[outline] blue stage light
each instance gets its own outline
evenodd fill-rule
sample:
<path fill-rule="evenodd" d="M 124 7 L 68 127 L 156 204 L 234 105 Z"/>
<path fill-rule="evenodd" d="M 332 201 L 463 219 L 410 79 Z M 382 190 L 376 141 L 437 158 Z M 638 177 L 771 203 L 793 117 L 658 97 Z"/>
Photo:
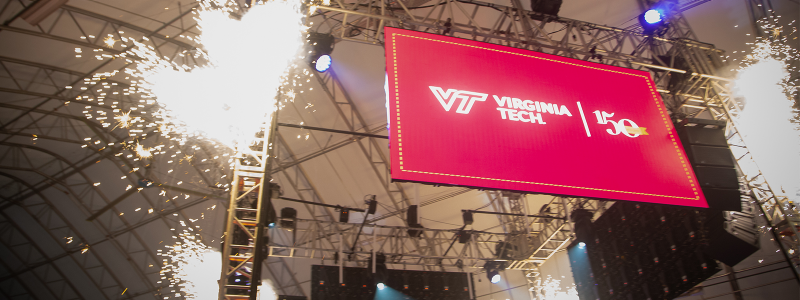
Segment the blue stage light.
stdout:
<path fill-rule="evenodd" d="M 663 17 L 662 13 L 658 10 L 654 9 L 650 9 L 644 13 L 644 20 L 649 24 L 655 24 L 663 21 Z"/>
<path fill-rule="evenodd" d="M 379 290 L 383 290 L 385 287 L 384 283 L 379 283 L 378 282 L 377 287 Z"/>
<path fill-rule="evenodd" d="M 332 62 L 330 55 L 324 54 L 326 55 L 322 55 L 318 58 L 317 59 L 315 63 L 315 69 L 319 72 L 323 72 L 327 71 L 330 67 Z"/>
<path fill-rule="evenodd" d="M 581 247 L 581 249 L 585 248 L 586 244 L 584 242 L 580 242 L 578 245 L 580 249 Z"/>

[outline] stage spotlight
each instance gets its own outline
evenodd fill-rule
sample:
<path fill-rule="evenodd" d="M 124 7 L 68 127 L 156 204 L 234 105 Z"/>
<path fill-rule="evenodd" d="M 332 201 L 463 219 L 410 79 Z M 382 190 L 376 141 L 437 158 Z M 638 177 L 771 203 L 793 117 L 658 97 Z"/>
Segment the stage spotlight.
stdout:
<path fill-rule="evenodd" d="M 488 261 L 484 266 L 487 276 L 491 283 L 495 284 L 501 281 L 501 277 L 499 273 L 500 271 L 505 269 L 505 261 Z"/>
<path fill-rule="evenodd" d="M 645 12 L 643 16 L 646 23 L 651 24 L 655 24 L 661 22 L 663 19 L 662 14 L 659 10 L 655 9 L 650 9 Z"/>
<path fill-rule="evenodd" d="M 331 67 L 332 61 L 330 54 L 332 53 L 335 40 L 331 34 L 327 34 L 314 32 L 310 32 L 308 36 L 308 46 L 309 44 L 308 62 L 319 72 L 325 72 Z"/>
<path fill-rule="evenodd" d="M 584 242 L 581 242 L 578 244 L 579 248 L 584 249 L 586 245 Z"/>
<path fill-rule="evenodd" d="M 385 284 L 383 283 L 379 283 L 378 282 L 377 287 L 379 290 L 383 290 L 385 288 Z"/>
<path fill-rule="evenodd" d="M 332 60 L 330 56 L 331 55 L 325 54 L 323 55 L 322 55 L 314 61 L 314 65 L 316 70 L 321 73 L 327 71 L 330 67 L 332 63 Z"/>
<path fill-rule="evenodd" d="M 645 35 L 654 35 L 660 36 L 664 34 L 668 28 L 667 20 L 671 12 L 674 11 L 675 5 L 675 1 L 662 1 L 654 7 L 652 7 L 639 15 L 638 19 Z"/>
<path fill-rule="evenodd" d="M 498 273 L 498 271 L 494 271 L 492 272 L 496 274 L 492 274 L 491 279 L 490 278 L 491 283 L 496 284 L 500 282 L 501 281 L 501 277 Z"/>

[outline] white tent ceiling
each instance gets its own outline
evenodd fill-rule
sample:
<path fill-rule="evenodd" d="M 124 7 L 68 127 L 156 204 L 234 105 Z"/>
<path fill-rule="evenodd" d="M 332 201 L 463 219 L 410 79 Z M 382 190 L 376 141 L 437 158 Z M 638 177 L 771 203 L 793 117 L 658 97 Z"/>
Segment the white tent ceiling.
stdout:
<path fill-rule="evenodd" d="M 107 34 L 122 30 L 136 38 L 149 35 L 165 56 L 193 43 L 178 36 L 199 34 L 189 10 L 196 5 L 193 1 L 72 0 L 36 28 L 15 17 L 30 1 L 0 0 L 0 63 L 0 108 L 0 187 L 0 298 L 17 299 L 150 299 L 167 284 L 158 282 L 161 259 L 157 252 L 173 242 L 174 229 L 181 231 L 185 222 L 197 227 L 207 245 L 218 247 L 223 227 L 227 193 L 214 185 L 225 182 L 226 161 L 212 159 L 225 151 L 153 138 L 147 143 L 166 145 L 169 153 L 155 156 L 150 170 L 128 150 L 120 150 L 120 142 L 131 139 L 124 130 L 104 128 L 84 115 L 100 103 L 74 99 L 85 76 L 126 68 L 124 61 L 94 58 L 97 53 L 112 53 L 123 49 L 119 44 L 109 49 L 99 40 Z M 278 130 L 285 143 L 280 158 L 285 163 L 317 153 L 335 144 L 344 146 L 301 162 L 307 181 L 294 169 L 276 173 L 275 182 L 281 185 L 285 197 L 363 208 L 365 195 L 377 195 L 379 217 L 401 208 L 393 206 L 390 194 L 365 153 L 350 135 L 284 127 Z M 344 41 L 335 44 L 333 70 L 363 119 L 363 125 L 376 134 L 387 135 L 383 87 L 384 75 L 384 49 L 380 46 Z M 718 48 L 741 53 L 753 39 L 752 27 L 744 1 L 711 0 L 684 13 L 700 41 L 715 44 Z M 438 187 L 403 183 L 410 203 L 424 203 L 419 213 L 426 228 L 453 229 L 462 226 L 461 209 L 480 209 L 490 204 L 486 192 L 473 190 L 449 196 L 464 189 L 457 187 Z M 337 105 L 323 93 L 321 84 L 311 81 L 312 91 L 307 91 L 279 112 L 279 122 L 351 131 L 343 117 L 352 112 L 337 113 Z M 566 0 L 559 13 L 563 17 L 621 28 L 634 25 L 641 8 L 636 0 Z M 270 266 L 273 277 L 293 273 L 302 289 L 285 287 L 281 293 L 310 295 L 310 265 L 319 261 L 288 259 Z M 509 287 L 511 292 L 496 293 L 479 299 L 527 299 L 527 284 L 520 272 L 508 272 L 508 282 L 495 286 L 484 280 L 476 286 L 478 296 Z M 504 233 L 500 217 L 476 214 L 475 230 Z M 795 0 L 772 1 L 784 18 L 797 20 L 800 8 Z M 148 177 L 173 189 L 146 188 L 136 192 L 138 176 Z M 552 196 L 528 195 L 528 209 L 535 214 Z M 303 205 L 276 199 L 276 207 L 297 207 L 299 218 L 311 219 L 311 212 Z M 545 271 L 571 282 L 567 264 L 562 261 Z M 130 84 L 122 74 L 108 80 L 111 92 Z M 380 225 L 403 226 L 403 213 L 378 221 Z M 85 220 L 116 199 L 118 204 L 92 221 Z M 387 140 L 377 140 L 377 150 L 388 156 Z M 125 97 L 119 106 L 136 107 L 138 99 Z M 242 53 L 261 60 L 258 49 L 242 49 Z M 361 222 L 362 215 L 355 213 L 350 222 Z M 318 217 L 325 213 L 321 208 L 313 210 Z M 344 96 L 340 90 L 334 92 L 341 102 Z M 490 1 L 509 6 L 505 0 Z M 355 130 L 366 132 L 357 122 Z M 286 149 L 291 149 L 295 158 L 290 157 Z"/>

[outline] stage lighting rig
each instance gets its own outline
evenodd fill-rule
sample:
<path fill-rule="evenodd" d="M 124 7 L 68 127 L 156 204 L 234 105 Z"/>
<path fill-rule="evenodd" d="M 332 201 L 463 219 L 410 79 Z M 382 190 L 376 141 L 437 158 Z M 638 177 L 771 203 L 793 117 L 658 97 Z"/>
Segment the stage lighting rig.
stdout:
<path fill-rule="evenodd" d="M 333 50 L 335 39 L 331 34 L 327 34 L 314 32 L 310 32 L 307 41 L 310 48 L 308 55 L 309 62 L 315 69 L 317 71 L 322 73 L 328 70 L 332 64 L 332 59 L 330 55 Z"/>

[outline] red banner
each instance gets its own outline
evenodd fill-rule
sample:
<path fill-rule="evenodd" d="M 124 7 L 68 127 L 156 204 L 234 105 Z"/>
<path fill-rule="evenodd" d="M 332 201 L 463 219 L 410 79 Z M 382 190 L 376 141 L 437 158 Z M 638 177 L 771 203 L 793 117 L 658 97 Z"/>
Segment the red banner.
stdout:
<path fill-rule="evenodd" d="M 387 27 L 385 33 L 392 179 L 399 180 L 582 197 L 647 202 L 702 207 L 707 205 L 672 123 L 648 72 L 628 69 L 480 42 Z"/>

